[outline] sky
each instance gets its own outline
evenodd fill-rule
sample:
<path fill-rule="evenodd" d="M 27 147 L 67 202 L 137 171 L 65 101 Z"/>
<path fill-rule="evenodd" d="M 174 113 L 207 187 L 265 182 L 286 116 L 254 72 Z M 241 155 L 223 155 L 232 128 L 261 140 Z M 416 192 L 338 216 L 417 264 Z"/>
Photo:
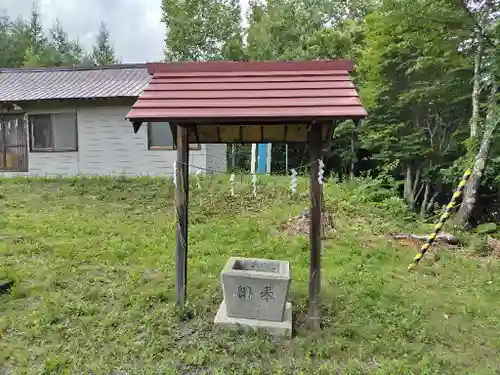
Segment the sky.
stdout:
<path fill-rule="evenodd" d="M 107 26 L 115 48 L 116 53 L 123 63 L 137 63 L 164 60 L 164 49 L 165 27 L 161 22 L 161 0 L 86 0 L 85 2 L 76 0 L 38 0 L 39 9 L 45 26 L 48 30 L 57 17 L 64 28 L 68 33 L 71 39 L 78 39 L 87 51 L 93 44 L 101 22 L 105 22 Z M 4 9 L 9 17 L 16 18 L 20 16 L 28 18 L 33 5 L 33 0 L 0 0 L 0 10 Z M 242 5 L 245 11 L 247 0 L 242 0 Z"/>

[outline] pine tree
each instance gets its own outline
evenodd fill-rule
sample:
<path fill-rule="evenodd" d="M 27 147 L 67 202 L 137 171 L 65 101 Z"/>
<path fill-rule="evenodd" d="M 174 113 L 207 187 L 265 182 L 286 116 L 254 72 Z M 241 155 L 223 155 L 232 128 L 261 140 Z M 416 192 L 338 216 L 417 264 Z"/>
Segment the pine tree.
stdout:
<path fill-rule="evenodd" d="M 38 5 L 38 2 L 34 2 L 32 7 L 31 14 L 28 26 L 28 38 L 30 46 L 33 48 L 35 54 L 40 54 L 45 46 L 47 41 L 44 32 Z"/>
<path fill-rule="evenodd" d="M 101 23 L 99 33 L 96 39 L 96 42 L 93 48 L 92 53 L 92 59 L 95 65 L 104 65 L 115 64 L 119 62 L 115 54 L 114 48 L 110 40 L 109 32 L 105 23 Z"/>

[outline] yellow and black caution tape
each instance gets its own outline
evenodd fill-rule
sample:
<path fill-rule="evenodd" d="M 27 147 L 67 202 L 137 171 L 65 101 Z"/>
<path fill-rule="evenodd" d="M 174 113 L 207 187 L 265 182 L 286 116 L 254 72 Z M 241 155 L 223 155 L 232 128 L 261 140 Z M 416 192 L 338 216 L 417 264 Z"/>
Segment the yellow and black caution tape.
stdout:
<path fill-rule="evenodd" d="M 434 241 L 444 224 L 450 216 L 453 209 L 456 205 L 457 200 L 460 198 L 463 192 L 464 188 L 472 173 L 468 168 L 464 174 L 458 186 L 445 210 L 441 216 L 438 223 L 435 226 L 432 233 L 429 235 L 425 244 L 423 244 L 419 251 L 414 258 L 413 262 L 408 267 L 409 271 L 413 269 L 420 261 Z"/>

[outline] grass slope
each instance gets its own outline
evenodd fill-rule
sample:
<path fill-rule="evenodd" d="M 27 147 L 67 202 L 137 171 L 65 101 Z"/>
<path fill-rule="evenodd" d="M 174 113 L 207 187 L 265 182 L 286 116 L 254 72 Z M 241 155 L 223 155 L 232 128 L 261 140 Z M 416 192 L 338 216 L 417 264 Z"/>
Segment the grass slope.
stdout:
<path fill-rule="evenodd" d="M 287 179 L 273 177 L 265 180 L 256 199 L 252 197 L 249 176 L 237 183 L 237 197 L 229 197 L 227 178 L 203 180 L 204 191 L 192 187 L 188 281 L 189 306 L 181 312 L 174 307 L 175 249 L 172 181 L 148 179 L 7 180 L 0 181 L 0 234 L 9 238 L 0 242 L 0 278 L 14 278 L 15 284 L 11 294 L 0 295 L 0 373 L 55 374 L 101 373 L 160 374 L 497 374 L 500 346 L 498 305 L 500 272 L 496 262 L 467 259 L 445 250 L 438 263 L 429 255 L 413 274 L 407 274 L 406 267 L 415 252 L 387 241 L 386 233 L 417 229 L 414 221 L 403 222 L 404 208 L 398 199 L 362 181 L 351 186 L 328 184 L 325 192 L 326 206 L 334 212 L 337 228 L 334 238 L 325 243 L 322 261 L 322 291 L 324 328 L 320 334 L 310 334 L 303 327 L 307 309 L 308 241 L 305 237 L 280 235 L 275 230 L 283 221 L 308 207 L 307 181 L 299 181 L 299 198 L 290 198 Z M 296 334 L 291 341 L 280 341 L 261 334 L 216 333 L 211 322 L 221 300 L 219 274 L 228 257 L 233 255 L 290 260 L 293 274 L 291 298 L 294 305 Z"/>

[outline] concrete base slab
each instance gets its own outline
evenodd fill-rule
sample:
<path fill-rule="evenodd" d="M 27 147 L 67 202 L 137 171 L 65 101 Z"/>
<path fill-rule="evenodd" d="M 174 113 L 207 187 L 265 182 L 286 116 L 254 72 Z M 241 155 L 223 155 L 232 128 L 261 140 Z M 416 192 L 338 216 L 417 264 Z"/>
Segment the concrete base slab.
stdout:
<path fill-rule="evenodd" d="M 284 320 L 281 322 L 261 320 L 259 319 L 251 319 L 228 317 L 226 311 L 226 304 L 223 300 L 213 322 L 215 325 L 224 328 L 240 328 L 263 329 L 273 336 L 290 337 L 292 333 L 292 305 L 289 301 L 286 304 L 284 316 Z"/>

